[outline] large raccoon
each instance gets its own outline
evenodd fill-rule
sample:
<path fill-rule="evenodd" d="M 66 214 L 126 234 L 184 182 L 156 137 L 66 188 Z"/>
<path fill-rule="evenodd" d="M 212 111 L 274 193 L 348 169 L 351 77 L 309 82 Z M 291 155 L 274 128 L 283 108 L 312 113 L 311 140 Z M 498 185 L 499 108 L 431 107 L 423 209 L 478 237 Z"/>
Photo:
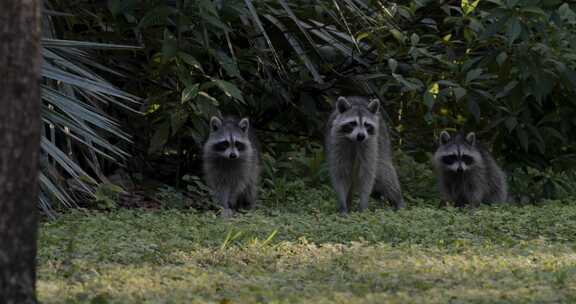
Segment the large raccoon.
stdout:
<path fill-rule="evenodd" d="M 207 185 L 211 188 L 214 200 L 223 208 L 222 215 L 226 217 L 232 215 L 233 209 L 237 210 L 241 208 L 252 208 L 257 198 L 257 189 L 260 171 L 260 157 L 257 139 L 251 129 L 248 118 L 238 119 L 231 117 L 225 117 L 221 119 L 213 116 L 210 121 L 210 135 L 203 149 L 203 170 Z"/>
<path fill-rule="evenodd" d="M 394 204 L 395 208 L 399 209 L 405 207 L 397 174 L 392 162 L 390 143 L 387 127 L 381 117 L 379 110 L 380 105 L 379 101 L 357 96 L 336 98 L 333 111 L 329 119 L 325 144 L 331 179 L 333 187 L 337 195 L 340 213 L 345 214 L 349 211 L 354 192 L 358 190 L 360 199 L 360 211 L 365 210 L 368 206 L 368 200 L 371 193 L 379 197 L 383 196 Z"/>
<path fill-rule="evenodd" d="M 489 152 L 477 142 L 475 133 L 457 134 L 453 137 L 446 131 L 441 131 L 439 145 L 432 160 L 439 179 L 439 187 L 443 199 L 454 202 L 459 208 L 467 205 L 478 206 L 482 203 L 498 203 L 507 201 L 507 186 L 505 174 L 497 164 Z"/>

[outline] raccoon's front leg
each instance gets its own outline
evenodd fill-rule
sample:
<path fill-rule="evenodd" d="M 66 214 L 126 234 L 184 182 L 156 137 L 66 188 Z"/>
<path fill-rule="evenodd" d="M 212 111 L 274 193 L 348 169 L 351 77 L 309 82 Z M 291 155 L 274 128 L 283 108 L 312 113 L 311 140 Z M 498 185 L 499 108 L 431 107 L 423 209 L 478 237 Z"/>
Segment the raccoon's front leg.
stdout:
<path fill-rule="evenodd" d="M 456 200 L 456 206 L 461 208 L 464 207 L 476 208 L 480 207 L 480 206 L 483 201 L 483 196 L 481 192 L 475 189 L 472 188 L 467 190 L 467 193 L 464 194 L 463 197 L 458 197 Z"/>
<path fill-rule="evenodd" d="M 230 190 L 227 190 L 221 189 L 216 193 L 215 197 L 218 202 L 222 208 L 222 216 L 226 218 L 231 216 L 233 215 L 233 211 L 230 207 Z"/>
<path fill-rule="evenodd" d="M 363 212 L 368 208 L 369 198 L 375 183 L 375 175 L 376 175 L 375 171 L 367 168 L 362 172 L 360 172 L 360 177 L 358 180 L 361 182 L 357 186 L 359 193 L 359 199 L 360 211 Z"/>
<path fill-rule="evenodd" d="M 350 204 L 351 206 L 352 195 L 351 182 L 350 178 L 343 177 L 343 176 L 333 177 L 333 186 L 336 193 L 339 207 L 340 214 L 347 214 L 349 210 Z"/>
<path fill-rule="evenodd" d="M 257 197 L 257 188 L 255 184 L 250 184 L 252 185 L 248 185 L 241 195 L 238 198 L 238 203 L 240 208 L 252 209 L 254 207 Z"/>
<path fill-rule="evenodd" d="M 472 196 L 469 201 L 470 205 L 470 207 L 475 208 L 479 208 L 482 202 L 482 197 L 476 194 Z"/>

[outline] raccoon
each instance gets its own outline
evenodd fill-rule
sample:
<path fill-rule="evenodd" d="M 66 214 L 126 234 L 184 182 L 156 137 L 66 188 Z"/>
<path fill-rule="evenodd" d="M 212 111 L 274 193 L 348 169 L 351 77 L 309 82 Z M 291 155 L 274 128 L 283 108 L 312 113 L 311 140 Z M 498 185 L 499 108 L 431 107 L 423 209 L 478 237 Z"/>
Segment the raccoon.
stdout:
<path fill-rule="evenodd" d="M 488 151 L 476 141 L 476 135 L 472 132 L 465 136 L 461 133 L 451 137 L 447 131 L 441 131 L 439 145 L 433 157 L 433 163 L 439 179 L 439 188 L 443 199 L 453 202 L 459 207 L 469 205 L 476 207 L 483 203 L 495 203 L 506 202 L 508 194 L 505 174 Z"/>
<path fill-rule="evenodd" d="M 213 198 L 223 208 L 222 215 L 226 217 L 231 216 L 234 210 L 244 208 L 249 209 L 253 207 L 257 198 L 257 189 L 260 171 L 260 154 L 257 140 L 250 126 L 248 118 L 239 119 L 232 117 L 226 117 L 222 118 L 212 117 L 210 121 L 210 133 L 208 139 L 203 148 L 203 170 L 206 182 L 212 191 Z"/>
<path fill-rule="evenodd" d="M 331 181 L 337 196 L 339 210 L 342 215 L 348 213 L 354 192 L 358 191 L 361 211 L 367 208 L 370 194 L 380 197 L 384 197 L 393 203 L 396 209 L 405 208 L 397 175 L 392 162 L 390 143 L 387 127 L 380 115 L 379 109 L 380 105 L 379 101 L 357 96 L 336 98 L 333 111 L 329 118 L 325 143 Z"/>

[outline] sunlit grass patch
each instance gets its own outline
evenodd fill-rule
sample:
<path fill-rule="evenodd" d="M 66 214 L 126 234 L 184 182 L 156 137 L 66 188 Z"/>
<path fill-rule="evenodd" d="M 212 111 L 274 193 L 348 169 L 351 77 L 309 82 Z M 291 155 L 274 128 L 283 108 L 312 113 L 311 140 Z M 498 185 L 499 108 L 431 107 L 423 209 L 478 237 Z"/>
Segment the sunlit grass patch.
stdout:
<path fill-rule="evenodd" d="M 117 303 L 256 303 L 431 303 L 462 302 L 487 303 L 502 302 L 531 303 L 576 301 L 576 207 L 557 203 L 541 207 L 484 207 L 473 212 L 425 207 L 415 207 L 397 213 L 384 209 L 343 218 L 328 212 L 309 214 L 304 212 L 272 215 L 266 210 L 261 210 L 226 221 L 211 213 L 200 214 L 171 211 L 156 212 L 130 211 L 84 216 L 73 214 L 43 225 L 40 244 L 39 294 L 42 302 L 59 303 L 65 301 L 88 303 L 95 300 Z"/>

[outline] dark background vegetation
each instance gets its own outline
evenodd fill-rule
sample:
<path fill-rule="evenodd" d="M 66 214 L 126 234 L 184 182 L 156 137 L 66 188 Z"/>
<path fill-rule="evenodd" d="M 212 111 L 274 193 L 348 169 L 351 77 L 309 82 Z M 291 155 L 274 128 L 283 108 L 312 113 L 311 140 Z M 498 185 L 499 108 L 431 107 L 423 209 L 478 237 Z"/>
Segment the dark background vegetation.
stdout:
<path fill-rule="evenodd" d="M 429 161 L 440 129 L 477 131 L 481 140 L 490 146 L 508 174 L 515 202 L 534 203 L 546 198 L 562 198 L 576 194 L 574 167 L 576 163 L 576 4 L 554 0 L 487 0 L 479 1 L 425 0 L 403 1 L 350 0 L 325 1 L 319 0 L 190 0 L 158 1 L 152 0 L 68 1 L 46 0 L 45 4 L 43 94 L 44 140 L 41 206 L 47 214 L 78 205 L 108 209 L 119 207 L 156 207 L 159 200 L 181 207 L 200 207 L 197 197 L 205 198 L 206 190 L 200 178 L 198 153 L 206 135 L 208 118 L 219 113 L 249 116 L 265 149 L 263 186 L 273 190 L 262 197 L 269 205 L 286 200 L 290 181 L 300 179 L 309 187 L 325 187 L 327 182 L 322 145 L 324 122 L 335 95 L 365 95 L 380 99 L 391 131 L 404 192 L 411 203 L 437 199 Z"/>

